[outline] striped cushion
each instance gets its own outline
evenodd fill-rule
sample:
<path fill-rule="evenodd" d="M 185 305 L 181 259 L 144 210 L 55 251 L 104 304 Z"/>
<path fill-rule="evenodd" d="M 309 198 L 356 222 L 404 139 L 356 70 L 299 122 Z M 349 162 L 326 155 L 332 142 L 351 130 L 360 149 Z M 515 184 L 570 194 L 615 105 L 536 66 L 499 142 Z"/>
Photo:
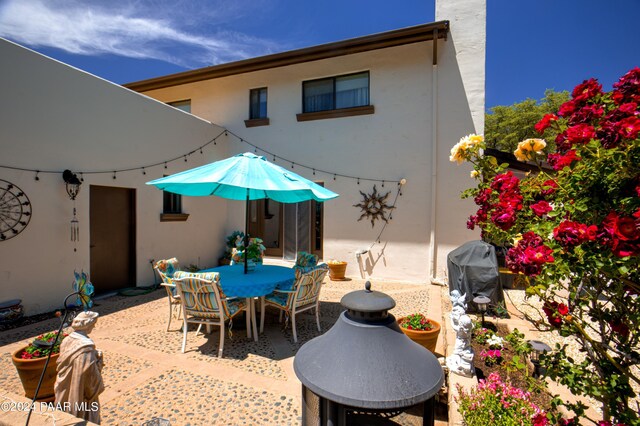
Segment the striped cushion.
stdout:
<path fill-rule="evenodd" d="M 285 293 L 272 293 L 266 296 L 265 297 L 265 302 L 275 304 L 286 308 L 288 299 L 289 294 Z"/>

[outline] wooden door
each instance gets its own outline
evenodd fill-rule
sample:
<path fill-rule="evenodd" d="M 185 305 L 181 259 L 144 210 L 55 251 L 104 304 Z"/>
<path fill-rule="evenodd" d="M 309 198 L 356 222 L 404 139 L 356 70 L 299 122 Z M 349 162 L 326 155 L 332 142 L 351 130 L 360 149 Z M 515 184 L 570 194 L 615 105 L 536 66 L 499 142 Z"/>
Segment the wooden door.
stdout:
<path fill-rule="evenodd" d="M 135 280 L 136 273 L 135 244 L 136 225 L 135 220 L 135 189 L 100 186 L 90 185 L 90 280 L 94 286 L 96 294 L 101 294 L 136 285 Z"/>
<path fill-rule="evenodd" d="M 250 201 L 249 208 L 249 236 L 261 238 L 266 249 L 265 255 L 270 256 L 283 256 L 283 211 L 282 204 L 268 199 Z"/>

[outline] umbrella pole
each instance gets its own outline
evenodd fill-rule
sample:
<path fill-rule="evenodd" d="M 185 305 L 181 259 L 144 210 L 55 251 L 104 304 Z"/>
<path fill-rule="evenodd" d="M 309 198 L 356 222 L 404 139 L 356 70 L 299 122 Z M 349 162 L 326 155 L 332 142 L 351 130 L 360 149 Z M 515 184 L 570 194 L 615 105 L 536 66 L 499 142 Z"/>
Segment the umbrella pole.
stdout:
<path fill-rule="evenodd" d="M 244 250 L 244 274 L 247 274 L 248 270 L 247 257 L 247 253 L 249 236 L 248 235 L 250 207 L 249 198 L 249 189 L 247 188 L 246 202 L 245 211 L 245 227 Z"/>

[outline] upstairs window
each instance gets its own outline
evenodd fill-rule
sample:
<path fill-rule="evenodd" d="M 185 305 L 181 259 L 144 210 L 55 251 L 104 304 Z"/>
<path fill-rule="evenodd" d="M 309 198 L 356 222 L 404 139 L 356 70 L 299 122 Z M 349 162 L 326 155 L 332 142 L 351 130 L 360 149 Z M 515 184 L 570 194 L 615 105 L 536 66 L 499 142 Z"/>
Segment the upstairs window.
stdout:
<path fill-rule="evenodd" d="M 255 89 L 250 89 L 250 105 L 249 118 L 250 120 L 257 119 L 262 119 L 267 118 L 267 88 L 259 88 Z"/>
<path fill-rule="evenodd" d="M 366 106 L 369 106 L 369 71 L 359 73 L 307 81 L 303 82 L 303 113 L 308 113 Z"/>

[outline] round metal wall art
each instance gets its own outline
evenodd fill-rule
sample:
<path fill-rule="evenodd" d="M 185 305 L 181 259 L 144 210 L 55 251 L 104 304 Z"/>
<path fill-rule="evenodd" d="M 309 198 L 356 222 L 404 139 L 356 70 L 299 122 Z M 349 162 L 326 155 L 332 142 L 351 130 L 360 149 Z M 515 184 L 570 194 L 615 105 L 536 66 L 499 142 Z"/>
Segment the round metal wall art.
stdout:
<path fill-rule="evenodd" d="M 29 199 L 23 191 L 19 187 L 7 181 L 0 179 L 0 241 L 4 241 L 14 237 L 24 230 L 28 224 L 32 215 L 31 210 L 31 204 Z"/>
<path fill-rule="evenodd" d="M 359 191 L 363 198 L 360 203 L 353 205 L 355 207 L 359 207 L 362 211 L 362 213 L 358 220 L 359 221 L 365 218 L 371 221 L 372 228 L 374 225 L 376 220 L 383 220 L 386 224 L 391 216 L 390 211 L 395 208 L 394 206 L 387 204 L 387 199 L 390 193 L 380 194 L 377 191 L 376 185 L 373 186 L 373 191 L 369 194 Z"/>

